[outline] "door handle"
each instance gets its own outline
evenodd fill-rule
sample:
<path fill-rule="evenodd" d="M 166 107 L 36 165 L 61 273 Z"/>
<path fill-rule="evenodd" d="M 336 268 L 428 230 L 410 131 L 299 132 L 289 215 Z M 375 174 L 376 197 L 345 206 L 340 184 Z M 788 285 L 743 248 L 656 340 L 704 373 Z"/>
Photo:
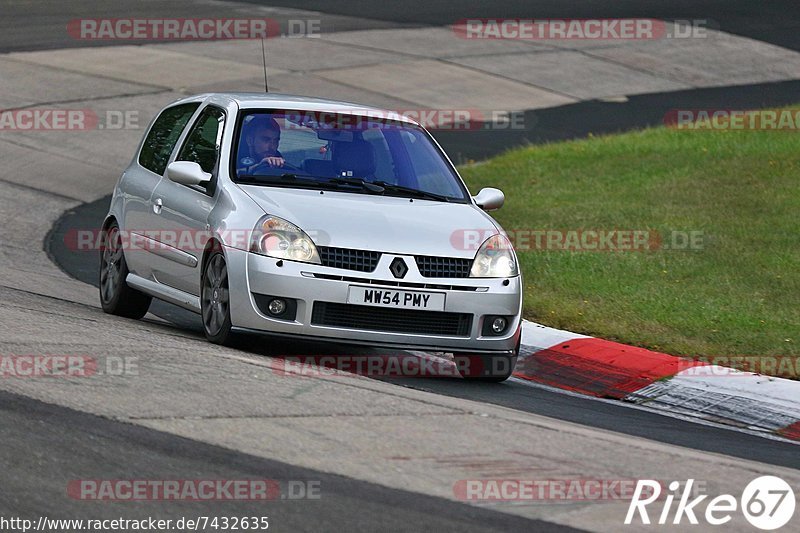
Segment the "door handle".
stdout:
<path fill-rule="evenodd" d="M 155 214 L 160 214 L 161 210 L 162 210 L 163 204 L 162 199 L 158 198 L 154 200 L 153 210 Z"/>

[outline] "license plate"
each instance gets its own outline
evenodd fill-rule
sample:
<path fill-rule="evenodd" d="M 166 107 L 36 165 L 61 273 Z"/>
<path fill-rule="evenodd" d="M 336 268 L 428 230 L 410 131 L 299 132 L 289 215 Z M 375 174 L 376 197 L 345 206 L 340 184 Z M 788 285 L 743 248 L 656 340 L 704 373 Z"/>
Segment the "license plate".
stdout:
<path fill-rule="evenodd" d="M 401 308 L 436 311 L 443 311 L 445 307 L 445 293 L 397 290 L 369 287 L 349 286 L 347 304 L 369 305 L 394 308 Z"/>

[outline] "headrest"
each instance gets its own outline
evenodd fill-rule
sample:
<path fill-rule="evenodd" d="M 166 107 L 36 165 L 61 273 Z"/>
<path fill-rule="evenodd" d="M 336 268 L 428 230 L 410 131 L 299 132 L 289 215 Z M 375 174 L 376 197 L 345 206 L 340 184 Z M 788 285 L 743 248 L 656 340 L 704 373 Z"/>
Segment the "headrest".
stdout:
<path fill-rule="evenodd" d="M 335 145 L 333 159 L 336 168 L 340 171 L 352 171 L 354 177 L 366 177 L 374 175 L 376 168 L 376 160 L 374 150 L 372 146 L 369 142 L 362 140 L 355 140 L 351 142 L 340 142 Z"/>

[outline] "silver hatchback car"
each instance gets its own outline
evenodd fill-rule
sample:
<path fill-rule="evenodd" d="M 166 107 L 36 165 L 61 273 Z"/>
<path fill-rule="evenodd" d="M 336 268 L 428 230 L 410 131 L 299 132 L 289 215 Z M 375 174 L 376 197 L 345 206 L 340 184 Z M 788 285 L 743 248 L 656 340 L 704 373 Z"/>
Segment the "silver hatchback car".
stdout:
<path fill-rule="evenodd" d="M 520 346 L 522 283 L 515 252 L 499 225 L 485 212 L 503 206 L 503 192 L 488 187 L 472 198 L 448 157 L 428 132 L 415 121 L 388 111 L 348 103 L 278 94 L 204 94 L 183 99 L 164 108 L 151 124 L 132 161 L 118 181 L 102 231 L 100 295 L 104 311 L 133 318 L 145 316 L 153 296 L 200 314 L 208 340 L 227 345 L 238 330 L 395 348 L 453 353 L 459 372 L 467 378 L 500 381 L 511 375 Z"/>

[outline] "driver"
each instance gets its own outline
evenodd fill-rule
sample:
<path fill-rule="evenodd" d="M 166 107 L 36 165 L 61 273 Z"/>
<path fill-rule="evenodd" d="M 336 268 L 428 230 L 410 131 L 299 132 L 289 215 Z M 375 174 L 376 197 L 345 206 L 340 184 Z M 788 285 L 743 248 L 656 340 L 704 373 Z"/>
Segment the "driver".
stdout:
<path fill-rule="evenodd" d="M 242 157 L 237 170 L 239 174 L 250 174 L 260 166 L 283 167 L 286 163 L 284 158 L 278 149 L 281 131 L 279 125 L 274 118 L 263 115 L 256 115 L 246 126 L 245 140 L 249 155 Z"/>

